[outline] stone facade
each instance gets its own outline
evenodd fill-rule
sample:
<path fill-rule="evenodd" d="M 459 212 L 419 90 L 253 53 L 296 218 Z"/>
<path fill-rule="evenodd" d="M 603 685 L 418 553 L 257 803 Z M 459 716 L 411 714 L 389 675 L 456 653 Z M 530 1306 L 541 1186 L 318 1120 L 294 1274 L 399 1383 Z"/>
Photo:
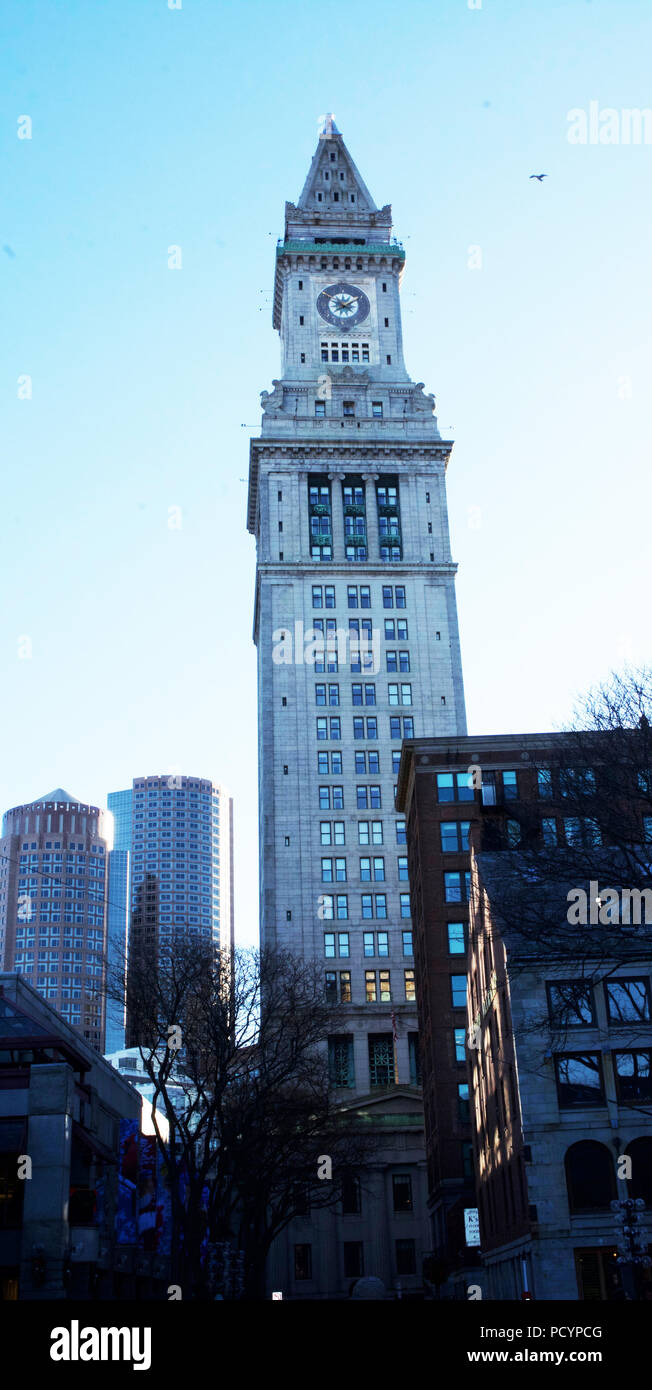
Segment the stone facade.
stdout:
<path fill-rule="evenodd" d="M 262 432 L 251 444 L 248 526 L 258 542 L 254 634 L 258 652 L 261 942 L 294 950 L 323 965 L 326 986 L 348 1006 L 347 1034 L 340 1036 L 337 1069 L 343 1097 L 386 1109 L 383 1132 L 389 1138 L 382 1162 L 391 1189 L 391 1168 L 409 1166 L 415 1202 L 424 1189 L 422 1149 L 410 1143 L 408 1161 L 401 1134 L 400 1109 L 413 1116 L 421 1107 L 404 826 L 393 805 L 402 737 L 434 731 L 452 736 L 465 732 L 464 697 L 444 480 L 452 444 L 439 435 L 432 397 L 411 380 L 404 365 L 399 292 L 406 253 L 391 237 L 391 208 L 376 208 L 333 122 L 327 121 L 298 205 L 286 204 L 285 239 L 277 246 L 274 317 L 281 339 L 282 375 L 263 396 Z M 270 1276 L 294 1296 L 342 1297 L 350 1283 L 343 1258 L 317 1257 L 335 1231 L 335 1216 L 326 1212 L 312 1223 L 312 1243 L 292 1233 Z M 384 1204 L 374 1199 L 363 1212 L 364 1271 L 396 1289 L 399 1276 L 393 1235 L 376 1236 Z M 421 1286 L 420 1256 L 431 1244 L 424 1203 L 420 1195 L 414 1274 L 406 1276 L 409 1287 Z M 312 1244 L 315 1280 L 296 1279 L 287 1246 Z M 313 665 L 305 643 L 315 633 L 339 632 L 337 661 L 328 650 Z M 371 651 L 351 660 L 355 633 L 371 639 Z"/>

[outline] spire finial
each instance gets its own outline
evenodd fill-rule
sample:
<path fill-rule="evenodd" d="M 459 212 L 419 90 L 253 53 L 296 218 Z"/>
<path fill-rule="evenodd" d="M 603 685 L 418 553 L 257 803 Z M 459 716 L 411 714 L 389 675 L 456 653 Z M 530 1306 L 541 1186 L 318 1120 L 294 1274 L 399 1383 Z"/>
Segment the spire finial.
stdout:
<path fill-rule="evenodd" d="M 320 139 L 330 138 L 334 135 L 339 135 L 341 134 L 336 126 L 333 113 L 328 113 L 318 118 L 319 134 Z"/>

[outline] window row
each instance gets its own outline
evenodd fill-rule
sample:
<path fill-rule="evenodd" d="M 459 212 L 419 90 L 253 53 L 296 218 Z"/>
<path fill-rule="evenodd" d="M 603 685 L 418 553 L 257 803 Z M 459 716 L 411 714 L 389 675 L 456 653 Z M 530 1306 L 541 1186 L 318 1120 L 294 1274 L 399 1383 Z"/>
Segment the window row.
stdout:
<path fill-rule="evenodd" d="M 324 932 L 324 956 L 328 959 L 340 958 L 345 959 L 350 958 L 351 948 L 350 932 Z M 389 957 L 389 933 L 383 929 L 378 931 L 364 931 L 362 935 L 363 953 L 364 957 Z M 402 955 L 408 957 L 413 956 L 413 939 L 411 930 L 404 930 L 401 934 Z"/>
<path fill-rule="evenodd" d="M 561 1028 L 595 1026 L 597 1022 L 595 1000 L 596 987 L 588 980 L 571 979 L 548 982 L 547 987 L 549 1014 L 553 1026 Z M 608 1020 L 611 1025 L 627 1025 L 651 1022 L 650 977 L 615 977 L 602 982 Z"/>
<path fill-rule="evenodd" d="M 348 894 L 320 894 L 318 902 L 318 915 L 321 920 L 348 920 L 350 915 Z M 362 920 L 375 919 L 386 920 L 388 916 L 387 894 L 383 893 L 377 894 L 361 894 L 359 915 Z M 402 920 L 411 918 L 409 893 L 399 893 L 399 915 Z"/>
<path fill-rule="evenodd" d="M 392 1086 L 396 1080 L 395 1053 L 392 1031 L 368 1035 L 367 1045 L 369 1072 L 368 1081 L 371 1088 Z M 351 1034 L 329 1035 L 328 1044 L 329 1078 L 332 1086 L 339 1088 L 355 1086 L 354 1040 Z M 410 1085 L 421 1086 L 421 1068 L 418 1033 L 410 1032 L 408 1036 L 408 1049 L 410 1076 Z"/>
<path fill-rule="evenodd" d="M 392 1002 L 391 971 L 382 970 L 366 970 L 364 973 L 365 1003 L 385 1003 Z M 325 993 L 327 1002 L 346 1004 L 352 1003 L 351 971 L 325 971 Z M 416 998 L 414 969 L 404 969 L 403 974 L 403 992 L 401 999 L 405 1002 L 414 1002 Z"/>
<path fill-rule="evenodd" d="M 564 1054 L 555 1056 L 555 1065 L 559 1106 L 563 1108 L 604 1105 L 606 1100 L 603 1066 L 603 1053 L 587 1053 L 574 1055 Z M 618 1101 L 626 1104 L 649 1103 L 652 1099 L 652 1052 L 648 1047 L 634 1050 L 611 1052 Z"/>
<path fill-rule="evenodd" d="M 388 683 L 387 689 L 388 693 L 387 699 L 390 706 L 411 706 L 413 702 L 412 697 L 412 686 L 408 683 Z M 317 683 L 315 687 L 315 703 L 319 706 L 340 706 L 340 684 L 329 684 Z M 355 683 L 351 684 L 352 706 L 371 705 L 376 705 L 376 683 Z"/>
<path fill-rule="evenodd" d="M 414 1238 L 396 1238 L 394 1245 L 394 1270 L 397 1277 L 415 1275 L 417 1271 L 416 1258 L 416 1244 Z M 364 1243 L 360 1241 L 344 1241 L 342 1245 L 342 1274 L 345 1279 L 357 1279 L 365 1274 L 364 1251 Z M 308 1243 L 294 1244 L 294 1275 L 296 1282 L 313 1280 L 312 1245 Z M 317 198 L 321 199 L 322 194 L 317 194 Z"/>
<path fill-rule="evenodd" d="M 318 741 L 340 741 L 342 737 L 341 716 L 319 716 L 316 720 L 316 735 Z M 377 716 L 354 716 L 353 721 L 353 737 L 357 740 L 377 741 L 379 737 Z M 390 736 L 391 740 L 414 737 L 414 721 L 412 716 L 390 716 Z M 393 764 L 393 770 L 398 772 L 398 763 Z M 399 754 L 400 761 L 400 750 L 396 750 Z"/>
<path fill-rule="evenodd" d="M 368 857 L 364 856 L 359 858 L 359 874 L 361 882 L 385 882 L 385 859 L 381 856 Z M 323 883 L 347 882 L 347 862 L 345 857 L 338 858 L 322 857 L 321 862 L 321 879 Z M 408 869 L 407 856 L 398 856 L 397 861 L 398 881 L 408 881 Z M 369 823 L 365 823 L 368 831 Z"/>
<path fill-rule="evenodd" d="M 345 844 L 345 821 L 320 821 L 320 842 L 322 846 Z M 362 845 L 383 845 L 383 821 L 358 821 L 358 843 Z M 406 824 L 404 820 L 395 821 L 396 844 L 406 845 Z M 399 870 L 403 863 L 407 864 L 407 860 L 399 860 Z M 404 876 L 399 871 L 399 877 Z"/>

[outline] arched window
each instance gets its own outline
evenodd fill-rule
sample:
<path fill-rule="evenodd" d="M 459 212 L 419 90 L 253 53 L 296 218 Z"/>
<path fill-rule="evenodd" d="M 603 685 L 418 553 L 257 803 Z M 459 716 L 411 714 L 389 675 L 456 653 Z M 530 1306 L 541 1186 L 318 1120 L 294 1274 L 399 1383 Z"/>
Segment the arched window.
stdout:
<path fill-rule="evenodd" d="M 646 1137 L 641 1137 L 629 1142 L 624 1152 L 632 1158 L 632 1177 L 628 1183 L 628 1194 L 630 1198 L 642 1198 L 645 1202 L 647 1207 L 652 1207 L 652 1138 Z"/>
<path fill-rule="evenodd" d="M 566 1151 L 565 1162 L 566 1178 L 569 1206 L 571 1214 L 608 1208 L 611 1200 L 617 1196 L 614 1164 L 611 1154 L 605 1145 L 596 1141 L 584 1140 L 573 1145 Z"/>

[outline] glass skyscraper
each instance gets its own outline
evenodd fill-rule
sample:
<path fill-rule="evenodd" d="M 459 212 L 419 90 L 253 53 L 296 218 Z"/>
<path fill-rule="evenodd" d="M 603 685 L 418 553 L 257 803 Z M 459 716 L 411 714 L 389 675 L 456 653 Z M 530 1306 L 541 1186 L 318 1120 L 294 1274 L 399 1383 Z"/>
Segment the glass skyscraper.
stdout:
<path fill-rule="evenodd" d="M 108 806 L 115 818 L 115 837 L 111 868 L 110 911 L 114 960 L 122 958 L 123 932 L 128 931 L 128 949 L 155 941 L 171 942 L 181 926 L 228 950 L 234 943 L 233 862 L 233 802 L 224 788 L 206 779 L 176 775 L 135 777 L 131 789 L 109 794 Z M 114 1016 L 110 1036 L 107 1029 L 107 1050 L 116 1051 L 125 1045 L 125 1020 Z"/>

